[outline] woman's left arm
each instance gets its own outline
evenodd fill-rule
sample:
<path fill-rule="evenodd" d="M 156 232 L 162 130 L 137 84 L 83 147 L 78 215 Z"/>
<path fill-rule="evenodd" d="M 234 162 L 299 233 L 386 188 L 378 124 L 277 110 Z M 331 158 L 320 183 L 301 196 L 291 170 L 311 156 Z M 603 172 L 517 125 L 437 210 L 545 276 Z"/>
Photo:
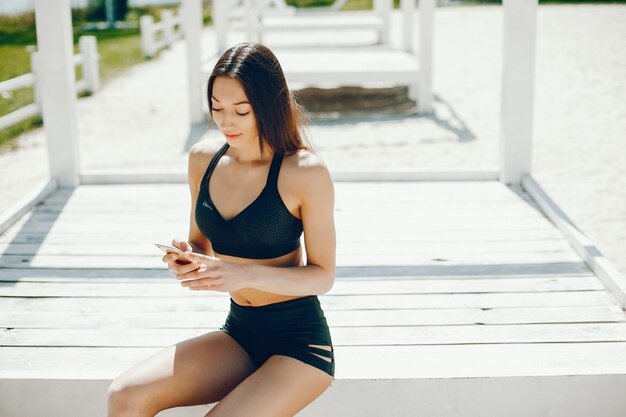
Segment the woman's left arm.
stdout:
<path fill-rule="evenodd" d="M 250 287 L 261 290 L 278 294 L 293 295 L 324 294 L 332 288 L 335 279 L 336 253 L 336 239 L 334 219 L 334 189 L 330 173 L 322 161 L 318 159 L 313 165 L 304 169 L 305 173 L 301 186 L 301 211 L 307 259 L 307 265 L 294 267 L 274 267 L 251 264 L 245 265 L 249 279 Z"/>
<path fill-rule="evenodd" d="M 301 172 L 298 189 L 301 193 L 301 214 L 308 265 L 291 267 L 277 267 L 254 264 L 241 264 L 223 261 L 218 258 L 202 255 L 188 254 L 189 259 L 202 263 L 206 267 L 176 278 L 183 279 L 193 279 L 182 283 L 192 289 L 201 289 L 231 292 L 243 288 L 252 288 L 277 294 L 288 295 L 317 295 L 326 293 L 332 288 L 335 277 L 336 238 L 334 220 L 334 188 L 328 168 L 317 156 L 309 156 L 307 166 L 299 168 Z"/>

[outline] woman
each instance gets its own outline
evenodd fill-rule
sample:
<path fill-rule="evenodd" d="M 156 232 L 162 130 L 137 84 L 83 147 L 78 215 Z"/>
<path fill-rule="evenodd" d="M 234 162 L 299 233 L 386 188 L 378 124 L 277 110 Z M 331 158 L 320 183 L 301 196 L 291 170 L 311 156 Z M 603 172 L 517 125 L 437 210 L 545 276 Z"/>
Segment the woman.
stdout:
<path fill-rule="evenodd" d="M 186 289 L 230 292 L 230 311 L 221 329 L 182 342 L 163 350 L 116 378 L 109 389 L 109 416 L 153 416 L 163 409 L 218 402 L 206 416 L 241 416 L 270 417 L 293 416 L 325 391 L 334 379 L 334 353 L 329 330 L 317 296 L 327 292 L 333 285 L 335 273 L 334 189 L 327 167 L 304 143 L 300 128 L 302 112 L 287 87 L 281 67 L 271 51 L 261 44 L 245 43 L 229 49 L 218 61 L 208 81 L 207 96 L 211 115 L 227 141 L 218 149 L 200 141 L 191 149 L 189 157 L 189 181 L 192 205 L 188 242 L 174 240 L 173 244 L 185 252 L 185 259 L 170 253 L 162 258 Z M 307 262 L 304 266 L 300 236 L 304 232 Z"/>

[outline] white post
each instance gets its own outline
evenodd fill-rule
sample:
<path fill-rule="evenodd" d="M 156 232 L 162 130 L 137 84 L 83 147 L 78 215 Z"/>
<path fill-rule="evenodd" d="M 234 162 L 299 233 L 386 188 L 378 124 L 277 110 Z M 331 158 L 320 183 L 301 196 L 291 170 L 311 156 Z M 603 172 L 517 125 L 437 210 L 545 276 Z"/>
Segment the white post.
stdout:
<path fill-rule="evenodd" d="M 176 19 L 178 24 L 177 37 L 180 38 L 184 37 L 184 34 L 183 27 L 181 19 L 182 13 L 182 6 L 177 7 L 176 15 Z"/>
<path fill-rule="evenodd" d="M 212 20 L 215 31 L 218 55 L 221 55 L 226 49 L 227 28 L 229 16 L 229 1 L 225 0 L 214 0 L 212 4 Z"/>
<path fill-rule="evenodd" d="M 170 46 L 174 41 L 174 33 L 173 16 L 173 12 L 170 10 L 162 10 L 160 15 L 163 26 L 163 34 L 166 45 Z"/>
<path fill-rule="evenodd" d="M 501 133 L 499 153 L 501 173 L 501 181 L 507 184 L 520 184 L 523 175 L 530 174 L 533 112 L 535 58 L 536 18 L 537 0 L 503 0 L 503 7 L 504 18 L 503 27 L 503 50 L 501 116 Z"/>
<path fill-rule="evenodd" d="M 153 28 L 154 22 L 154 18 L 150 15 L 144 15 L 140 17 L 140 26 L 141 40 L 142 50 L 145 57 L 151 58 L 155 53 Z"/>
<path fill-rule="evenodd" d="M 35 0 L 37 42 L 39 51 L 38 76 L 41 81 L 42 105 L 42 112 L 47 140 L 50 174 L 51 179 L 56 180 L 60 186 L 73 188 L 79 185 L 79 156 L 75 72 L 73 58 L 71 7 L 70 0 Z"/>
<path fill-rule="evenodd" d="M 418 96 L 418 113 L 428 113 L 432 112 L 432 66 L 433 44 L 433 25 L 435 0 L 419 0 L 419 73 Z"/>
<path fill-rule="evenodd" d="M 201 63 L 202 50 L 201 41 L 202 19 L 202 0 L 183 0 L 183 13 L 182 18 L 186 39 L 188 82 L 190 119 L 192 124 L 196 124 L 206 122 L 202 106 L 202 72 Z M 219 2 L 219 0 L 212 3 L 214 4 Z"/>
<path fill-rule="evenodd" d="M 99 58 L 97 48 L 97 40 L 95 36 L 81 36 L 79 39 L 79 49 L 82 56 L 82 69 L 83 77 L 86 81 L 87 91 L 91 94 L 95 93 L 99 88 L 100 81 L 99 76 Z"/>
<path fill-rule="evenodd" d="M 247 41 L 256 42 L 261 42 L 261 20 L 260 11 L 256 0 L 244 0 L 244 4 L 247 12 L 246 14 L 247 22 L 246 26 L 247 28 Z"/>
<path fill-rule="evenodd" d="M 40 65 L 39 52 L 34 52 L 30 54 L 30 59 L 31 71 L 35 77 L 35 81 L 33 85 L 33 91 L 34 101 L 39 108 L 40 112 L 42 112 L 43 107 L 41 95 L 41 82 Z"/>
<path fill-rule="evenodd" d="M 378 43 L 385 45 L 389 45 L 391 37 L 390 36 L 391 27 L 390 24 L 390 14 L 393 7 L 393 0 L 374 0 L 373 6 L 375 13 L 379 15 L 382 21 L 382 25 L 379 31 L 379 36 Z"/>
<path fill-rule="evenodd" d="M 403 31 L 403 49 L 409 53 L 413 53 L 414 49 L 413 34 L 413 24 L 414 18 L 415 0 L 400 0 L 400 7 L 402 12 L 403 24 L 402 23 Z"/>

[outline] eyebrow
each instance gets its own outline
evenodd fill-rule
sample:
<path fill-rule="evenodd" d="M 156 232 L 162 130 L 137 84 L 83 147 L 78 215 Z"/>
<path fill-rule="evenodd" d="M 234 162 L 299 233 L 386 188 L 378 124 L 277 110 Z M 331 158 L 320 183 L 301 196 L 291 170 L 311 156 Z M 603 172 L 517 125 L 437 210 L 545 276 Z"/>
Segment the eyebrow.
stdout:
<path fill-rule="evenodd" d="M 233 104 L 235 105 L 246 104 L 251 104 L 247 101 L 243 101 L 239 102 Z M 212 99 L 213 99 L 219 103 L 221 103 L 216 97 L 212 96 L 211 95 Z"/>

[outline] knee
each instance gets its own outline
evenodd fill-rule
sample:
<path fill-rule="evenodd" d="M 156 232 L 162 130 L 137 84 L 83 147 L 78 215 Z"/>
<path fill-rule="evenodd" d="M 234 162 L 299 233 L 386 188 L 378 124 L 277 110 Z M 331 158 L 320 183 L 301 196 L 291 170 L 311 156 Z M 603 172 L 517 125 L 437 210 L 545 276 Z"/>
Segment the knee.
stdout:
<path fill-rule="evenodd" d="M 120 386 L 115 380 L 107 390 L 107 417 L 153 417 L 161 410 L 153 410 L 145 397 L 141 395 L 137 388 Z"/>

